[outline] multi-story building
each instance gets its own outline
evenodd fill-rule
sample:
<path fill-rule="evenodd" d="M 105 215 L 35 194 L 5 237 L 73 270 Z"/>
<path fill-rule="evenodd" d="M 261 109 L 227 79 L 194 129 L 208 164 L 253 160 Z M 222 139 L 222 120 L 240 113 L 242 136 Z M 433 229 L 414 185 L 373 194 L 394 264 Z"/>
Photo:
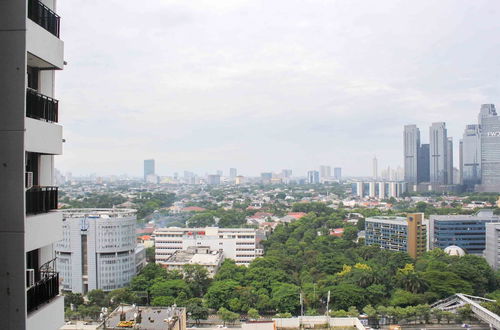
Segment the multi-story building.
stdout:
<path fill-rule="evenodd" d="M 481 135 L 479 125 L 466 125 L 461 142 L 460 155 L 460 163 L 461 183 L 465 186 L 467 190 L 473 190 L 475 186 L 481 182 Z"/>
<path fill-rule="evenodd" d="M 420 131 L 416 125 L 404 125 L 404 180 L 410 183 L 417 183 L 418 156 L 418 152 L 420 147 Z"/>
<path fill-rule="evenodd" d="M 63 239 L 56 244 L 55 251 L 57 258 L 57 264 L 64 290 L 71 291 L 75 293 L 86 293 L 91 290 L 98 289 L 109 291 L 128 285 L 136 273 L 137 268 L 143 262 L 136 259 L 136 253 L 141 253 L 141 249 L 136 249 L 136 236 L 135 232 L 136 218 L 136 211 L 129 209 L 69 209 L 63 211 Z"/>
<path fill-rule="evenodd" d="M 207 178 L 207 184 L 212 185 L 220 185 L 221 181 L 221 179 L 220 175 L 216 174 L 212 174 L 214 175 L 208 175 Z"/>
<path fill-rule="evenodd" d="M 211 250 L 210 247 L 204 246 L 196 246 L 192 247 L 188 247 L 187 250 L 180 250 L 176 251 L 166 260 L 161 263 L 163 267 L 169 270 L 173 270 L 182 272 L 184 266 L 194 264 L 200 265 L 206 269 L 210 278 L 212 278 L 216 274 L 224 259 L 224 256 L 222 250 Z"/>
<path fill-rule="evenodd" d="M 486 223 L 485 244 L 484 256 L 492 268 L 498 270 L 500 266 L 500 223 Z"/>
<path fill-rule="evenodd" d="M 479 191 L 488 192 L 500 192 L 500 119 L 493 104 L 482 104 L 479 116 L 479 123 L 481 135 L 481 184 L 478 188 Z"/>
<path fill-rule="evenodd" d="M 323 165 L 321 165 L 320 168 L 320 180 L 327 179 L 331 178 L 331 166 Z"/>
<path fill-rule="evenodd" d="M 335 167 L 334 170 L 334 179 L 339 180 L 339 182 L 342 178 L 342 168 L 338 167 Z"/>
<path fill-rule="evenodd" d="M 317 171 L 312 170 L 307 172 L 307 182 L 310 184 L 319 184 L 320 182 L 320 176 L 318 171 Z"/>
<path fill-rule="evenodd" d="M 223 251 L 224 258 L 234 259 L 237 265 L 247 265 L 254 259 L 262 255 L 263 251 L 260 246 L 260 242 L 263 237 L 259 234 L 257 230 L 249 228 L 220 228 L 216 227 L 196 228 L 183 228 L 171 227 L 158 229 L 154 232 L 155 240 L 155 255 L 156 263 L 161 264 L 165 263 L 175 251 L 186 250 L 190 247 L 204 246 L 216 251 L 220 250 Z"/>
<path fill-rule="evenodd" d="M 155 174 L 155 160 L 153 159 L 147 159 L 149 160 L 144 160 L 144 181 L 146 181 L 147 180 L 149 176 L 154 176 Z"/>
<path fill-rule="evenodd" d="M 454 245 L 458 246 L 469 254 L 482 255 L 485 248 L 486 240 L 485 235 L 487 223 L 496 223 L 500 222 L 500 216 L 494 215 L 492 210 L 483 209 L 475 215 L 431 215 L 429 219 L 429 245 L 431 249 L 436 248 L 444 249 L 449 246 Z"/>
<path fill-rule="evenodd" d="M 0 246 L 3 252 L 0 261 L 1 278 L 0 283 L 0 309 L 2 313 L 1 329 L 58 329 L 64 322 L 64 311 L 63 298 L 59 294 L 59 275 L 54 267 L 55 259 L 53 244 L 62 238 L 61 215 L 53 210 L 57 209 L 58 190 L 55 186 L 54 156 L 62 154 L 62 127 L 59 123 L 58 102 L 54 94 L 55 72 L 64 68 L 64 42 L 59 38 L 60 26 L 60 17 L 56 14 L 55 1 L 20 0 L 0 2 L 0 105 L 2 116 L 0 123 Z"/>
<path fill-rule="evenodd" d="M 265 172 L 261 173 L 261 182 L 264 184 L 270 184 L 273 177 L 273 173 L 271 172 Z"/>
<path fill-rule="evenodd" d="M 421 144 L 418 152 L 417 171 L 417 182 L 420 183 L 425 182 L 429 182 L 430 180 L 430 155 L 429 144 Z"/>
<path fill-rule="evenodd" d="M 402 217 L 391 217 L 387 216 L 373 217 L 365 219 L 365 245 L 377 245 L 381 248 L 396 251 L 407 252 L 411 257 L 416 258 L 422 255 L 426 251 L 427 233 L 426 229 L 427 223 L 422 212 L 413 214 L 408 214 L 406 218 Z"/>
<path fill-rule="evenodd" d="M 378 179 L 378 161 L 376 157 L 375 156 L 372 160 L 372 176 L 374 180 Z"/>
<path fill-rule="evenodd" d="M 406 182 L 397 182 L 393 181 L 385 182 L 374 182 L 376 181 L 364 182 L 360 181 L 352 184 L 352 194 L 361 198 L 366 197 L 375 197 L 381 199 L 390 198 L 392 197 L 397 198 L 402 196 L 407 190 L 407 186 L 408 186 Z"/>
<path fill-rule="evenodd" d="M 235 168 L 230 168 L 229 172 L 230 178 L 234 179 L 235 177 L 236 179 L 237 173 L 237 169 Z"/>
<path fill-rule="evenodd" d="M 447 184 L 451 185 L 454 183 L 453 172 L 453 139 L 452 137 L 448 137 L 447 143 L 446 160 Z"/>
<path fill-rule="evenodd" d="M 444 122 L 440 122 L 436 123 L 433 123 L 429 130 L 430 136 L 430 182 L 434 184 L 448 184 L 448 162 L 447 158 L 448 144 L 447 130 Z"/>

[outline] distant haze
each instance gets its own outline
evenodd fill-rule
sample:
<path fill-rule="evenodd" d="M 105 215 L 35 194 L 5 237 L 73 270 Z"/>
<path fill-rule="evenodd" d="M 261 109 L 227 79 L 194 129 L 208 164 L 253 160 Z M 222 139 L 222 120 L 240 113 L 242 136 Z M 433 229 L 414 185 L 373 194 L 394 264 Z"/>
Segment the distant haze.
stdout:
<path fill-rule="evenodd" d="M 246 176 L 291 167 L 298 176 L 323 164 L 342 167 L 346 175 L 371 175 L 372 156 L 377 155 L 380 170 L 388 165 L 402 165 L 402 132 L 404 124 L 413 123 L 419 125 L 424 142 L 428 142 L 428 126 L 434 121 L 445 121 L 458 153 L 458 141 L 466 124 L 476 122 L 481 103 L 499 103 L 500 41 L 499 1 L 365 1 L 267 1 L 206 0 L 202 1 L 58 0 L 58 13 L 62 16 L 61 37 L 65 43 L 66 69 L 58 74 L 56 90 L 60 103 L 61 122 L 64 126 L 64 155 L 57 157 L 56 167 L 77 175 L 90 173 L 142 175 L 143 159 L 155 158 L 157 174 L 166 175 L 187 170 L 202 174 L 220 169 L 227 175 L 231 166 Z"/>

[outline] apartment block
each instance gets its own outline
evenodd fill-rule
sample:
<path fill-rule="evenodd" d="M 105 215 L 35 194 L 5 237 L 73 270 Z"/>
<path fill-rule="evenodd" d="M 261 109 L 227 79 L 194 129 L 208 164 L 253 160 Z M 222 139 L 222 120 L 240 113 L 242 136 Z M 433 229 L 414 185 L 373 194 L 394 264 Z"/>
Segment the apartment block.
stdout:
<path fill-rule="evenodd" d="M 416 258 L 422 255 L 426 251 L 427 233 L 427 222 L 424 218 L 423 213 L 416 213 L 412 214 L 408 214 L 407 217 L 396 217 L 384 216 L 367 218 L 365 221 L 365 245 L 377 245 L 384 249 L 407 252 L 411 257 Z"/>
<path fill-rule="evenodd" d="M 64 311 L 63 298 L 59 293 L 59 275 L 56 270 L 53 244 L 62 238 L 61 214 L 54 212 L 58 204 L 58 189 L 55 185 L 54 158 L 62 153 L 63 136 L 62 127 L 59 123 L 59 104 L 54 94 L 55 72 L 64 68 L 64 43 L 59 37 L 60 27 L 60 17 L 56 14 L 55 1 L 19 0 L 15 1 L 0 1 L 0 101 L 2 116 L 0 123 L 0 217 L 0 245 L 2 252 L 0 267 L 2 274 L 0 282 L 0 309 L 2 313 L 2 329 L 58 329 L 64 322 Z"/>
<path fill-rule="evenodd" d="M 237 265 L 247 265 L 256 258 L 263 255 L 263 250 L 260 246 L 260 242 L 263 236 L 257 230 L 249 228 L 219 228 L 215 227 L 197 228 L 182 228 L 172 227 L 167 228 L 158 229 L 154 232 L 155 240 L 155 253 L 156 263 L 161 264 L 165 264 L 170 257 L 177 251 L 186 250 L 191 247 L 198 247 L 202 246 L 207 247 L 211 250 L 222 251 L 224 258 L 234 259 Z"/>

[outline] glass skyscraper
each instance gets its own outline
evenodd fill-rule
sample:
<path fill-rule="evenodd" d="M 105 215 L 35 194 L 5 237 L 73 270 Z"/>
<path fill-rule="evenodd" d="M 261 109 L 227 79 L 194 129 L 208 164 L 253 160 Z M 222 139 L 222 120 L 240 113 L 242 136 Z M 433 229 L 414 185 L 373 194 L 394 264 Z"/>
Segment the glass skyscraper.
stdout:
<path fill-rule="evenodd" d="M 149 160 L 144 160 L 144 178 L 145 182 L 147 178 L 149 175 L 154 175 L 155 173 L 155 160 L 153 159 L 147 159 Z"/>
<path fill-rule="evenodd" d="M 437 184 L 448 184 L 448 173 L 447 175 L 449 164 L 447 154 L 449 147 L 448 142 L 447 131 L 446 126 L 444 122 L 438 122 L 432 124 L 429 131 L 430 133 L 430 182 Z"/>
<path fill-rule="evenodd" d="M 416 125 L 405 125 L 404 128 L 404 180 L 409 183 L 417 183 L 418 176 L 417 172 L 418 164 L 418 153 L 420 146 L 420 131 Z"/>
<path fill-rule="evenodd" d="M 467 125 L 464 131 L 461 148 L 461 167 L 462 183 L 466 188 L 468 190 L 472 190 L 476 184 L 481 183 L 481 137 L 479 127 L 479 125 Z"/>
<path fill-rule="evenodd" d="M 500 117 L 498 117 L 494 104 L 482 104 L 479 116 L 479 125 L 481 137 L 481 185 L 479 188 L 480 191 L 489 192 L 500 192 Z"/>

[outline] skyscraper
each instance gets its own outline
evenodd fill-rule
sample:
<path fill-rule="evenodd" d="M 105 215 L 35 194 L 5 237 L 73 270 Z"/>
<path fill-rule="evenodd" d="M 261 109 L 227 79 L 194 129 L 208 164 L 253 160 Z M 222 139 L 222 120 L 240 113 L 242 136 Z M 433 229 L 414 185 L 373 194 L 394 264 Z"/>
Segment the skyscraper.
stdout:
<path fill-rule="evenodd" d="M 417 174 L 418 158 L 418 152 L 420 145 L 420 131 L 416 125 L 405 125 L 404 128 L 404 180 L 409 183 L 417 183 L 417 179 L 418 173 Z"/>
<path fill-rule="evenodd" d="M 237 174 L 237 169 L 235 168 L 230 168 L 229 172 L 230 174 L 230 178 L 234 178 L 232 179 L 236 178 Z"/>
<path fill-rule="evenodd" d="M 342 178 L 342 168 L 338 167 L 335 167 L 334 170 L 334 178 L 337 180 L 341 180 Z"/>
<path fill-rule="evenodd" d="M 453 141 L 452 137 L 448 137 L 447 146 L 446 161 L 447 163 L 446 168 L 447 166 L 447 184 L 453 184 L 454 181 L 453 176 Z"/>
<path fill-rule="evenodd" d="M 494 104 L 482 104 L 479 116 L 479 122 L 481 138 L 481 185 L 478 190 L 485 192 L 500 192 L 500 118 L 497 114 Z"/>
<path fill-rule="evenodd" d="M 429 182 L 430 180 L 430 163 L 429 148 L 429 144 L 421 144 L 418 152 L 417 173 L 417 181 L 418 183 L 425 182 Z"/>
<path fill-rule="evenodd" d="M 310 184 L 319 184 L 320 182 L 319 172 L 317 171 L 312 170 L 307 172 L 307 182 Z"/>
<path fill-rule="evenodd" d="M 329 166 L 324 165 L 320 166 L 320 178 L 323 179 L 327 179 L 331 177 L 331 167 Z"/>
<path fill-rule="evenodd" d="M 372 161 L 372 177 L 375 179 L 379 178 L 378 177 L 378 161 L 376 157 L 374 157 Z"/>
<path fill-rule="evenodd" d="M 460 156 L 461 160 L 460 167 L 462 180 L 462 184 L 466 187 L 467 190 L 472 190 L 476 184 L 479 184 L 481 180 L 481 137 L 479 125 L 467 125 L 464 131 L 461 144 Z"/>
<path fill-rule="evenodd" d="M 1 279 L 0 284 L 0 309 L 2 313 L 1 329 L 57 329 L 64 324 L 64 299 L 59 293 L 59 275 L 55 267 L 53 245 L 62 238 L 61 213 L 51 211 L 58 208 L 58 189 L 55 185 L 54 168 L 55 155 L 62 155 L 63 132 L 58 115 L 59 104 L 54 95 L 55 72 L 64 68 L 64 43 L 59 38 L 60 17 L 55 13 L 55 1 L 0 1 L 0 46 L 0 105 L 2 116 L 0 123 L 0 220 L 0 246 L 2 253 L 0 260 Z"/>
<path fill-rule="evenodd" d="M 447 184 L 448 180 L 447 168 L 448 164 L 447 159 L 448 142 L 446 126 L 444 122 L 438 122 L 432 124 L 429 131 L 430 135 L 430 182 L 436 184 Z"/>
<path fill-rule="evenodd" d="M 149 160 L 144 160 L 144 181 L 146 181 L 148 176 L 151 175 L 155 175 L 155 160 L 153 159 L 147 159 Z"/>

